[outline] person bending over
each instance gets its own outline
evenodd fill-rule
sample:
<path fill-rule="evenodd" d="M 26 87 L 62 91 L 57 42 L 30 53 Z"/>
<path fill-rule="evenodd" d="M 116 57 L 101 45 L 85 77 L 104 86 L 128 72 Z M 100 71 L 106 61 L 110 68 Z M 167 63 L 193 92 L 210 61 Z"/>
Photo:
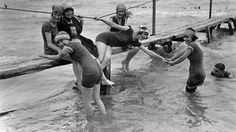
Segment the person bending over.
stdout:
<path fill-rule="evenodd" d="M 70 41 L 70 36 L 65 31 L 61 31 L 56 35 L 55 40 L 55 41 L 59 43 L 59 45 L 62 49 L 62 51 L 56 55 L 48 55 L 44 54 L 40 56 L 43 57 L 50 59 L 56 60 L 66 55 L 70 55 L 70 56 L 73 61 L 73 63 L 77 64 L 78 68 L 80 66 L 82 70 L 82 80 L 78 80 L 76 81 L 81 81 L 82 87 L 82 96 L 83 102 L 85 106 L 88 117 L 89 116 L 93 115 L 93 108 L 91 104 L 91 99 L 93 98 L 99 109 L 102 114 L 105 115 L 107 114 L 106 111 L 105 107 L 100 97 L 100 84 L 102 80 L 102 73 L 103 73 L 100 66 L 95 57 L 93 57 L 90 53 L 81 43 L 74 41 Z"/>

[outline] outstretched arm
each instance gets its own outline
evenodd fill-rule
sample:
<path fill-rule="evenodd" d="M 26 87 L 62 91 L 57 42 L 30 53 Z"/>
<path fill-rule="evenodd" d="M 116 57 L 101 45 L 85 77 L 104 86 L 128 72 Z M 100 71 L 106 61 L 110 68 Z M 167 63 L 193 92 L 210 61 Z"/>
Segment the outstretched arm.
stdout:
<path fill-rule="evenodd" d="M 179 57 L 172 61 L 167 62 L 172 66 L 182 62 L 190 55 L 193 49 L 189 48 L 186 48 L 183 53 L 183 54 L 179 56 Z"/>
<path fill-rule="evenodd" d="M 98 20 L 104 22 L 106 24 L 111 27 L 124 31 L 128 30 L 130 27 L 128 26 L 122 26 L 115 23 L 111 21 L 99 18 L 96 17 L 93 19 Z"/>
<path fill-rule="evenodd" d="M 139 48 L 149 55 L 156 58 L 162 59 L 162 61 L 165 61 L 165 59 L 161 56 L 150 50 L 149 50 L 142 45 L 140 46 L 139 47 Z"/>
<path fill-rule="evenodd" d="M 184 54 L 185 50 L 186 49 L 184 49 L 180 51 L 171 58 L 168 60 L 173 61 L 175 60 Z"/>
<path fill-rule="evenodd" d="M 49 55 L 43 54 L 38 56 L 42 57 L 54 60 L 57 60 L 65 57 L 69 55 L 69 53 L 73 52 L 72 49 L 66 46 L 64 46 L 61 52 L 56 55 Z"/>

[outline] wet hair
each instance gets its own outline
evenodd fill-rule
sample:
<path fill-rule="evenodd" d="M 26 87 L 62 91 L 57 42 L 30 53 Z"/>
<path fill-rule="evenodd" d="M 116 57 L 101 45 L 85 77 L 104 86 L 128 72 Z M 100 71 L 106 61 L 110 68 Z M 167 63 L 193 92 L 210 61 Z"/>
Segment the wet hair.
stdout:
<path fill-rule="evenodd" d="M 192 42 L 197 40 L 199 38 L 194 34 L 191 38 Z M 186 29 L 187 30 L 189 30 L 195 32 L 193 33 L 197 32 L 192 28 L 191 27 Z"/>
<path fill-rule="evenodd" d="M 53 4 L 52 9 L 51 16 L 54 16 L 52 15 L 58 13 L 62 14 L 63 10 L 63 7 L 62 6 L 54 5 Z"/>
<path fill-rule="evenodd" d="M 225 69 L 225 65 L 222 63 L 219 63 L 215 64 L 215 67 L 222 71 L 226 70 Z"/>

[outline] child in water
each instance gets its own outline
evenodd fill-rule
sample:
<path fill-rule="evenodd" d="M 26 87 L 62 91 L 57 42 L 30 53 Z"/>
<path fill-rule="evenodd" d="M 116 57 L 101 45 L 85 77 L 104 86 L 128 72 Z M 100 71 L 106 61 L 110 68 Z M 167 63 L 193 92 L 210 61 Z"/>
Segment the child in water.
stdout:
<path fill-rule="evenodd" d="M 233 76 L 230 72 L 226 71 L 225 70 L 225 65 L 222 63 L 219 63 L 215 64 L 215 65 L 212 72 L 211 71 L 211 75 L 215 76 L 217 78 L 233 78 Z"/>

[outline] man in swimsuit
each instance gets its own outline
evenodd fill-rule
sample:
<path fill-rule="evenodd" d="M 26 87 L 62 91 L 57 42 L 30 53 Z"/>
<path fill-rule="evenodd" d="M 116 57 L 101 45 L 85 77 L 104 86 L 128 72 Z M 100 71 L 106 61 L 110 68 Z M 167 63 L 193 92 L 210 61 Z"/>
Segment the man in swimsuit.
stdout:
<path fill-rule="evenodd" d="M 215 76 L 217 78 L 231 78 L 229 79 L 233 78 L 233 74 L 229 73 L 231 72 L 225 71 L 225 65 L 222 63 L 219 63 L 215 64 L 215 65 L 212 72 L 211 71 L 211 75 Z"/>
<path fill-rule="evenodd" d="M 88 50 L 80 43 L 75 41 L 70 41 L 70 36 L 65 31 L 61 31 L 56 35 L 55 40 L 55 41 L 59 43 L 59 45 L 62 49 L 62 50 L 59 54 L 55 55 L 46 55 L 44 54 L 40 56 L 43 57 L 50 59 L 56 60 L 66 55 L 70 55 L 71 58 L 77 66 L 82 68 L 82 82 L 81 80 L 77 80 L 78 82 L 81 81 L 82 86 L 82 96 L 84 104 L 86 109 L 87 115 L 91 116 L 93 113 L 93 109 L 90 101 L 91 101 L 92 97 L 97 105 L 100 111 L 103 115 L 106 115 L 106 111 L 103 102 L 101 101 L 100 94 L 100 85 L 102 78 L 102 71 L 100 66 L 97 62 L 96 58 L 92 56 Z"/>
<path fill-rule="evenodd" d="M 189 77 L 187 81 L 186 87 L 186 91 L 190 93 L 192 93 L 196 91 L 197 87 L 198 86 L 202 85 L 204 83 L 205 75 L 206 77 L 205 72 L 203 66 L 203 53 L 199 46 L 195 43 L 195 41 L 197 38 L 197 36 L 195 34 L 195 30 L 191 28 L 187 28 L 185 31 L 184 36 L 183 38 L 186 43 L 188 46 L 187 48 L 182 50 L 171 58 L 169 59 L 167 59 L 169 65 L 173 66 L 184 61 L 187 57 L 188 58 L 190 63 L 189 72 Z"/>
<path fill-rule="evenodd" d="M 101 64 L 102 69 L 104 69 L 108 64 L 111 58 L 112 48 L 113 47 L 122 47 L 126 46 L 130 44 L 133 46 L 135 46 L 140 47 L 138 48 L 144 51 L 144 52 L 153 57 L 161 59 L 164 61 L 165 59 L 161 56 L 150 50 L 149 50 L 142 45 L 143 43 L 145 43 L 140 41 L 146 39 L 149 34 L 148 30 L 144 30 L 140 28 L 139 29 L 139 30 L 134 31 L 131 26 L 122 26 L 117 24 L 110 21 L 105 20 L 100 18 L 95 18 L 95 20 L 101 21 L 110 26 L 118 29 L 122 31 L 118 32 L 104 32 L 97 35 L 95 43 L 98 49 L 98 51 L 99 57 L 98 57 Z"/>

